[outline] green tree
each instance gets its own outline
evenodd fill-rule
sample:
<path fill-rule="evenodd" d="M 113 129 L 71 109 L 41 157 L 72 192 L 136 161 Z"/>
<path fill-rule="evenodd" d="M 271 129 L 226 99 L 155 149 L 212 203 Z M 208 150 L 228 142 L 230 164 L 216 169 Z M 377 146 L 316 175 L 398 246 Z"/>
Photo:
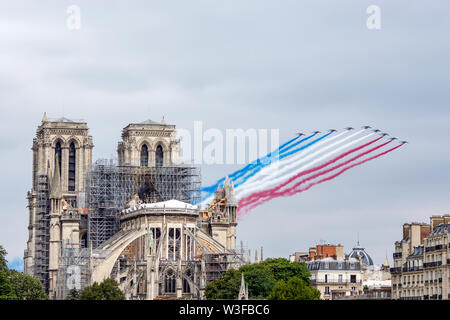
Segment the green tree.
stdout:
<path fill-rule="evenodd" d="M 76 289 L 72 289 L 66 297 L 65 300 L 79 300 L 80 298 L 80 291 L 79 291 Z"/>
<path fill-rule="evenodd" d="M 286 282 L 283 280 L 278 281 L 273 288 L 272 292 L 267 299 L 272 300 L 320 300 L 320 293 L 317 289 L 313 288 L 307 284 L 301 279 L 297 277 L 292 277 Z"/>
<path fill-rule="evenodd" d="M 0 247 L 0 271 L 2 271 L 6 273 L 8 272 L 7 262 L 6 258 L 7 252 L 1 244 Z"/>
<path fill-rule="evenodd" d="M 18 299 L 23 300 L 44 300 L 48 299 L 43 286 L 41 282 L 36 278 L 27 274 L 22 273 L 14 270 L 9 270 L 9 276 L 11 284 Z"/>
<path fill-rule="evenodd" d="M 246 284 L 248 284 L 249 298 L 258 299 L 265 299 L 271 294 L 276 283 L 282 280 L 286 283 L 293 277 L 299 278 L 306 287 L 312 289 L 310 278 L 310 274 L 305 263 L 291 262 L 283 258 L 276 259 L 266 259 L 264 262 L 246 265 L 242 266 L 239 270 L 229 270 L 223 274 L 222 278 L 208 283 L 205 290 L 205 295 L 207 299 L 236 299 L 238 295 L 241 281 L 241 274 L 243 271 Z"/>
<path fill-rule="evenodd" d="M 14 300 L 18 299 L 14 292 L 14 289 L 9 278 L 7 273 L 2 270 L 0 270 L 0 300 Z"/>
<path fill-rule="evenodd" d="M 208 300 L 227 299 L 236 299 L 239 293 L 241 278 L 241 273 L 234 269 L 230 269 L 223 274 L 221 278 L 214 281 L 208 283 L 205 289 L 205 295 Z"/>
<path fill-rule="evenodd" d="M 274 259 L 266 259 L 262 264 L 271 270 L 271 274 L 272 273 L 276 282 L 282 280 L 287 281 L 293 277 L 297 277 L 301 279 L 309 285 L 311 284 L 310 277 L 311 275 L 304 262 L 291 262 L 284 258 L 278 258 Z"/>
<path fill-rule="evenodd" d="M 118 283 L 113 279 L 108 278 L 99 284 L 95 281 L 93 285 L 87 287 L 81 291 L 80 296 L 80 300 L 124 300 L 125 296 L 123 292 L 119 289 Z"/>
<path fill-rule="evenodd" d="M 249 296 L 254 299 L 264 299 L 271 293 L 272 289 L 276 282 L 272 273 L 270 269 L 263 264 L 259 263 L 259 264 L 248 265 L 242 266 L 239 270 L 239 286 L 240 288 L 241 274 L 243 271 L 245 281 L 248 286 Z M 236 299 L 237 295 L 236 296 L 232 299 Z"/>

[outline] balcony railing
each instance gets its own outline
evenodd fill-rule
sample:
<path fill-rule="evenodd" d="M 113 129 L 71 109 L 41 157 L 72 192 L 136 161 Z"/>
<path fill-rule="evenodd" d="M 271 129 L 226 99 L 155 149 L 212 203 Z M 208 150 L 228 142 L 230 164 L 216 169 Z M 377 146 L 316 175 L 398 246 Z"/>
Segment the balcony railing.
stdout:
<path fill-rule="evenodd" d="M 401 273 L 402 268 L 400 267 L 396 267 L 394 268 L 390 268 L 390 273 Z"/>
<path fill-rule="evenodd" d="M 442 265 L 442 261 L 437 261 L 433 262 L 428 262 L 423 264 L 424 268 L 427 268 L 434 267 Z"/>
<path fill-rule="evenodd" d="M 413 297 L 403 297 L 398 300 L 421 300 L 423 299 L 422 296 L 415 296 Z"/>
<path fill-rule="evenodd" d="M 317 279 L 313 279 L 311 280 L 312 284 L 340 284 L 344 285 L 349 284 L 362 284 L 362 280 L 354 282 L 348 281 L 344 281 L 328 280 L 326 281 L 322 279 L 318 280 Z"/>
<path fill-rule="evenodd" d="M 403 267 L 403 272 L 413 272 L 422 271 L 423 269 L 423 267 L 421 266 L 416 266 L 412 267 Z"/>
<path fill-rule="evenodd" d="M 425 248 L 425 252 L 430 252 L 440 250 L 444 250 L 448 248 L 448 247 L 449 246 L 440 244 L 438 245 L 427 247 Z"/>

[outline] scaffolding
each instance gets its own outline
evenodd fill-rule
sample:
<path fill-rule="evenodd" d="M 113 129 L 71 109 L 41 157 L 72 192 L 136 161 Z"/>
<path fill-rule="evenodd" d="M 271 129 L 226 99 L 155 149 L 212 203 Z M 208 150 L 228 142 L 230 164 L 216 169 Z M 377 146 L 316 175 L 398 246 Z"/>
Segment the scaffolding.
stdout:
<path fill-rule="evenodd" d="M 206 281 L 207 283 L 215 280 L 220 279 L 225 272 L 230 269 L 237 269 L 246 263 L 242 260 L 241 260 L 239 252 L 221 252 L 219 253 L 204 253 L 202 257 L 205 261 L 205 265 Z"/>
<path fill-rule="evenodd" d="M 91 283 L 91 277 L 92 265 L 95 261 L 97 263 L 111 254 L 112 250 L 108 249 L 97 249 L 85 248 L 81 246 L 81 243 L 72 243 L 67 240 L 66 241 L 62 241 L 59 255 L 57 285 L 57 299 L 65 299 L 71 290 L 75 290 L 80 291 Z"/>
<path fill-rule="evenodd" d="M 102 159 L 95 162 L 87 175 L 86 188 L 86 201 L 89 213 L 88 230 L 88 242 L 95 248 L 115 234 L 120 229 L 120 213 L 132 195 L 138 195 L 141 200 L 147 203 L 163 201 L 174 199 L 194 204 L 200 202 L 200 190 L 201 182 L 200 169 L 192 166 L 137 167 L 131 166 L 118 166 L 115 161 Z"/>
<path fill-rule="evenodd" d="M 48 270 L 49 264 L 49 244 L 50 236 L 49 231 L 50 219 L 49 210 L 50 212 L 49 199 L 49 180 L 47 175 L 38 175 L 35 188 L 36 192 L 35 217 L 35 247 L 34 270 L 34 276 L 40 280 L 47 293 L 49 289 L 49 274 Z"/>

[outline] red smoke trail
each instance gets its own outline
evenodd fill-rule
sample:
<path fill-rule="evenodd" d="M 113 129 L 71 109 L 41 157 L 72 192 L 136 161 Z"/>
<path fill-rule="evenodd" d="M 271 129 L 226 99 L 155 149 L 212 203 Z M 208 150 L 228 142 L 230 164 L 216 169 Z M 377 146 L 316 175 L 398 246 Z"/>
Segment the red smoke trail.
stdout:
<path fill-rule="evenodd" d="M 258 206 L 270 200 L 275 197 L 286 196 L 290 196 L 295 194 L 300 193 L 309 189 L 315 185 L 331 180 L 337 177 L 346 171 L 353 168 L 353 167 L 361 165 L 371 160 L 375 159 L 393 151 L 398 148 L 402 146 L 402 144 L 376 155 L 348 166 L 344 168 L 336 173 L 328 177 L 322 179 L 318 181 L 311 183 L 303 188 L 298 188 L 299 185 L 307 181 L 312 177 L 307 178 L 298 183 L 294 186 L 288 189 L 278 193 L 273 196 L 254 203 L 247 208 L 246 208 L 241 211 L 238 207 L 239 211 L 238 214 L 240 218 L 246 213 Z M 319 174 L 319 173 L 313 176 L 316 177 L 325 173 L 332 170 L 326 170 Z M 339 165 L 332 169 L 333 170 L 342 165 Z M 346 161 L 344 164 L 348 163 L 350 161 Z M 390 143 L 389 141 L 383 145 Z M 368 151 L 364 153 L 368 153 L 372 151 Z"/>
<path fill-rule="evenodd" d="M 265 196 L 269 196 L 300 177 L 311 173 L 321 169 L 329 165 L 334 163 L 350 154 L 360 150 L 382 139 L 382 137 L 373 140 L 358 147 L 352 149 L 320 165 L 310 169 L 301 172 L 288 179 L 288 180 L 277 186 L 270 189 L 265 190 L 253 193 L 247 197 L 239 201 L 239 205 L 244 207 L 247 205 L 252 203 Z"/>

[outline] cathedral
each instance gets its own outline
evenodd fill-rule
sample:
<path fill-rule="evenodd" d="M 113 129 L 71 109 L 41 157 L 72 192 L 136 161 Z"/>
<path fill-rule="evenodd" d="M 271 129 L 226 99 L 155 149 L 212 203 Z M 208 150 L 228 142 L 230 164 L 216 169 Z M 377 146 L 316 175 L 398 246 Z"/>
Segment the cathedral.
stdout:
<path fill-rule="evenodd" d="M 93 141 L 85 121 L 63 118 L 51 119 L 45 114 L 33 140 L 33 162 L 32 189 L 28 193 L 29 222 L 27 247 L 24 253 L 24 272 L 39 278 L 51 299 L 64 299 L 72 289 L 81 290 L 88 285 L 109 278 L 116 279 L 128 299 L 149 299 L 172 298 L 203 299 L 206 283 L 219 278 L 228 268 L 237 268 L 244 263 L 243 254 L 236 251 L 236 218 L 237 202 L 235 198 L 233 184 L 227 179 L 206 208 L 199 208 L 201 181 L 199 168 L 180 163 L 180 142 L 176 137 L 176 129 L 174 125 L 149 120 L 130 124 L 122 130 L 122 139 L 117 146 L 117 161 L 109 160 L 92 161 Z"/>

